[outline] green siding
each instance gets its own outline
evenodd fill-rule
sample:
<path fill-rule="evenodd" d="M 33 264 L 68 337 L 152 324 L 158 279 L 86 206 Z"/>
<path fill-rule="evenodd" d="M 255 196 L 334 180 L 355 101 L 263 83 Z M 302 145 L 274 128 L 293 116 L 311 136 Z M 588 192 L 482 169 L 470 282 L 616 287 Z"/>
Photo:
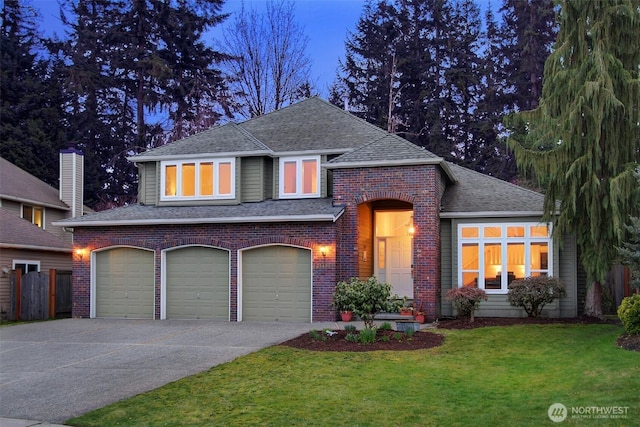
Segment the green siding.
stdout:
<path fill-rule="evenodd" d="M 555 259 L 556 255 L 554 253 L 554 262 L 559 263 L 558 275 L 566 283 L 566 297 L 560 299 L 560 312 L 561 317 L 574 317 L 578 315 L 577 298 L 577 267 L 578 263 L 576 239 L 574 235 L 565 235 L 563 243 L 561 248 L 556 247 L 558 260 Z"/>
<path fill-rule="evenodd" d="M 453 274 L 454 270 L 454 260 L 453 255 L 458 252 L 454 250 L 451 220 L 442 220 L 440 224 L 441 238 L 441 314 L 444 316 L 453 316 L 452 305 L 445 297 L 447 291 L 452 288 L 454 282 L 454 278 Z"/>
<path fill-rule="evenodd" d="M 248 158 L 237 159 L 236 165 L 240 159 L 242 164 L 241 171 L 241 177 L 240 196 L 242 202 L 253 202 L 265 200 L 264 199 L 265 165 L 262 158 L 258 157 L 246 157 Z"/>

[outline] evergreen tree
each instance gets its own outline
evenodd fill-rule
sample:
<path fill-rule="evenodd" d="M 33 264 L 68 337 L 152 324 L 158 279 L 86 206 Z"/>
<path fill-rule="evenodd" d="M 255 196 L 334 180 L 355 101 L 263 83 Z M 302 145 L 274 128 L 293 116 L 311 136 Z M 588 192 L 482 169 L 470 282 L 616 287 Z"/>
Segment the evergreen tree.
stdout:
<path fill-rule="evenodd" d="M 54 187 L 58 187 L 58 152 L 65 144 L 64 134 L 57 124 L 62 122 L 62 110 L 59 104 L 61 93 L 57 80 L 49 75 L 50 70 L 48 61 L 38 54 L 45 52 L 46 46 L 37 29 L 38 16 L 35 11 L 18 0 L 6 0 L 3 7 L 0 40 L 0 155 L 6 159 L 36 176 Z"/>
<path fill-rule="evenodd" d="M 616 256 L 616 248 L 624 239 L 625 229 L 623 225 L 630 216 L 637 216 L 640 209 L 640 191 L 634 176 L 640 154 L 640 0 L 603 0 L 596 2 L 565 0 L 561 3 L 560 29 L 554 50 L 545 64 L 544 83 L 540 104 L 536 109 L 517 114 L 516 118 L 527 127 L 524 139 L 519 134 L 511 138 L 510 145 L 515 151 L 518 163 L 522 168 L 534 171 L 537 177 L 547 183 L 545 198 L 545 220 L 555 219 L 555 234 L 575 233 L 589 282 L 585 311 L 586 315 L 601 316 L 601 285 Z"/>

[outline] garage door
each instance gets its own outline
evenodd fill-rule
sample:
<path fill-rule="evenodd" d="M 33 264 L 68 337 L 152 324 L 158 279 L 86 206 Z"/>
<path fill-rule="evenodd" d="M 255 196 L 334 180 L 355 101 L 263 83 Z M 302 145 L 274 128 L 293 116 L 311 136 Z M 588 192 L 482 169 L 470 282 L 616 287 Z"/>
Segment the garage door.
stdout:
<path fill-rule="evenodd" d="M 311 250 L 282 246 L 269 246 L 243 251 L 242 256 L 242 320 L 268 321 L 311 322 Z"/>
<path fill-rule="evenodd" d="M 96 309 L 95 313 L 97 317 L 138 318 L 154 318 L 154 252 L 131 248 L 116 248 L 108 250 L 97 252 L 95 257 L 96 265 Z"/>
<path fill-rule="evenodd" d="M 167 318 L 190 319 L 212 319 L 229 320 L 229 252 L 224 250 L 205 247 L 186 247 L 166 252 L 166 308 Z"/>

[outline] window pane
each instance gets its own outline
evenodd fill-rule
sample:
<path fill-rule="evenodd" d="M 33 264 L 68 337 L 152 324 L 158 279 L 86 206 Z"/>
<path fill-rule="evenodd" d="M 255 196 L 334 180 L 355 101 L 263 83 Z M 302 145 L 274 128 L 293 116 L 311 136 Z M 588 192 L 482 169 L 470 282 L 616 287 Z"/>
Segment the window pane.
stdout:
<path fill-rule="evenodd" d="M 33 207 L 33 223 L 42 229 L 43 225 L 43 212 L 42 208 Z"/>
<path fill-rule="evenodd" d="M 497 238 L 501 237 L 501 233 L 502 229 L 501 227 L 484 227 L 484 237 L 487 238 Z"/>
<path fill-rule="evenodd" d="M 176 180 L 177 165 L 165 166 L 165 196 L 177 196 L 177 178 Z"/>
<path fill-rule="evenodd" d="M 462 237 L 463 238 L 477 238 L 479 235 L 478 228 L 476 227 L 463 227 L 461 231 Z"/>
<path fill-rule="evenodd" d="M 515 227 L 516 226 L 512 227 L 507 227 L 507 237 L 524 237 L 524 233 L 525 229 L 523 226 L 519 226 Z"/>
<path fill-rule="evenodd" d="M 317 160 L 302 160 L 302 180 L 303 194 L 315 194 L 317 191 L 317 183 L 318 179 L 317 174 Z"/>
<path fill-rule="evenodd" d="M 200 196 L 213 196 L 213 163 L 200 163 Z"/>
<path fill-rule="evenodd" d="M 231 186 L 232 178 L 232 172 L 231 163 L 221 163 L 218 165 L 219 173 L 219 181 L 218 186 L 219 184 L 218 193 L 221 195 L 228 195 L 232 194 L 232 184 Z"/>
<path fill-rule="evenodd" d="M 284 175 L 283 179 L 284 187 L 284 194 L 291 194 L 296 193 L 296 162 L 284 162 L 284 172 L 283 170 Z"/>
<path fill-rule="evenodd" d="M 25 219 L 30 222 L 32 222 L 33 218 L 33 210 L 32 206 L 23 205 L 23 219 Z"/>
<path fill-rule="evenodd" d="M 477 287 L 477 283 L 478 273 L 476 272 L 469 272 L 467 273 L 463 273 L 463 283 L 462 285 L 466 287 Z"/>
<path fill-rule="evenodd" d="M 485 244 L 484 250 L 485 256 L 484 263 L 485 261 L 485 277 L 494 277 L 500 272 L 502 268 L 501 251 L 501 244 Z"/>
<path fill-rule="evenodd" d="M 548 243 L 532 243 L 530 246 L 530 255 L 531 259 L 530 268 L 532 270 L 548 270 Z"/>
<path fill-rule="evenodd" d="M 182 164 L 182 193 L 181 195 L 186 197 L 191 196 L 195 196 L 195 170 L 196 172 L 195 164 L 192 163 Z"/>
<path fill-rule="evenodd" d="M 462 244 L 462 270 L 478 270 L 479 266 L 479 252 L 477 244 Z"/>
<path fill-rule="evenodd" d="M 531 233 L 531 237 L 548 237 L 549 235 L 549 227 L 546 225 L 541 225 L 539 226 L 532 226 L 530 230 Z"/>
<path fill-rule="evenodd" d="M 516 278 L 525 278 L 524 251 L 524 243 L 509 243 L 507 246 L 508 266 L 507 264 L 508 275 L 510 276 L 509 280 L 511 281 L 511 276 L 514 276 Z"/>

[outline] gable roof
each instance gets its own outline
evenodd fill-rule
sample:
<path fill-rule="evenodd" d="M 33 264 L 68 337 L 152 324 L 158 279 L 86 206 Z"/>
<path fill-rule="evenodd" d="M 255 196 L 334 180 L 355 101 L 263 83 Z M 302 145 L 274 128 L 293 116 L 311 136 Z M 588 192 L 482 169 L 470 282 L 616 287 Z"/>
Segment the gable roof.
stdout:
<path fill-rule="evenodd" d="M 65 203 L 60 200 L 58 190 L 42 181 L 26 171 L 13 164 L 5 159 L 0 157 L 0 198 L 31 204 L 56 208 L 67 212 L 69 208 Z"/>
<path fill-rule="evenodd" d="M 311 97 L 300 102 L 238 124 L 230 123 L 212 128 L 175 142 L 129 157 L 133 161 L 152 161 L 167 158 L 177 159 L 181 158 L 198 157 L 209 154 L 220 155 L 236 155 L 243 156 L 264 154 L 276 156 L 283 153 L 291 154 L 315 152 L 344 153 L 362 145 L 389 135 L 387 132 L 317 97 Z"/>
<path fill-rule="evenodd" d="M 543 212 L 544 195 L 536 192 L 455 164 L 446 162 L 457 178 L 456 183 L 447 187 L 441 202 L 441 217 L 445 218 L 460 217 L 498 217 L 541 216 Z"/>
<path fill-rule="evenodd" d="M 71 244 L 24 219 L 17 216 L 9 212 L 4 209 L 0 208 L 0 222 L 2 225 L 0 228 L 0 247 L 6 248 L 27 249 L 63 252 L 71 252 L 72 248 Z"/>

